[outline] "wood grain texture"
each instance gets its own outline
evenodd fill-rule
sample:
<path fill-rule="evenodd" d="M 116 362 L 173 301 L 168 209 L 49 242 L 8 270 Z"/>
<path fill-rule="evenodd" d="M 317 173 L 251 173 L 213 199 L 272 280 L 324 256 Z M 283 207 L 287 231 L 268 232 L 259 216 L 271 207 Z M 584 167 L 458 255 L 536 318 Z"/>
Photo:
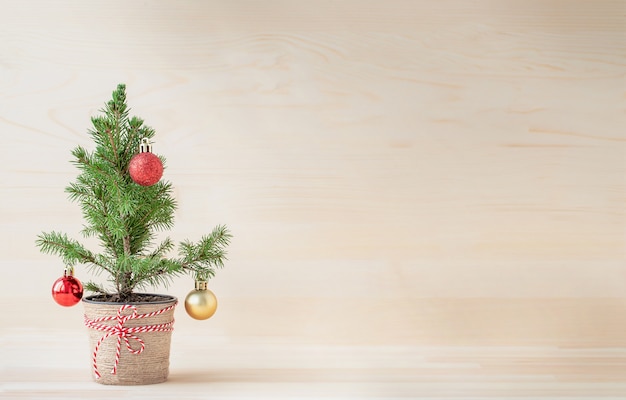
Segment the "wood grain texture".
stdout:
<path fill-rule="evenodd" d="M 318 398 L 535 398 L 626 398 L 624 360 L 626 317 L 626 3 L 622 1 L 313 1 L 143 1 L 0 1 L 0 148 L 2 301 L 20 305 L 1 315 L 2 382 L 7 398 L 81 397 L 86 389 L 101 397 L 117 394 L 134 398 L 157 398 L 183 393 L 190 398 L 297 398 L 305 393 Z M 57 259 L 37 253 L 33 241 L 40 230 L 62 230 L 78 238 L 82 223 L 78 206 L 69 203 L 62 189 L 77 175 L 68 158 L 76 143 L 91 147 L 86 133 L 90 121 L 119 82 L 127 83 L 131 110 L 158 131 L 154 150 L 168 159 L 165 178 L 173 183 L 179 207 L 172 239 L 195 239 L 221 222 L 235 233 L 228 264 L 210 284 L 221 302 L 217 316 L 200 325 L 180 312 L 173 341 L 172 383 L 145 390 L 94 387 L 88 380 L 87 350 L 65 347 L 63 338 L 82 341 L 81 309 L 58 309 L 49 299 L 50 286 L 63 270 Z M 191 279 L 181 278 L 165 291 L 182 299 L 191 288 Z M 87 281 L 87 271 L 78 267 L 77 276 Z"/>

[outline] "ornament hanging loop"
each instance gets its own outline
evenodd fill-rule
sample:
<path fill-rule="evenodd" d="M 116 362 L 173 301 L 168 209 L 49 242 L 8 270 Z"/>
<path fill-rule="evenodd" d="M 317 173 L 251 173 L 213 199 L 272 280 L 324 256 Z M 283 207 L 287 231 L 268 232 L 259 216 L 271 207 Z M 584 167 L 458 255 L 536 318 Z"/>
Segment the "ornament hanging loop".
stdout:
<path fill-rule="evenodd" d="M 148 152 L 152 152 L 152 144 L 149 140 L 148 138 L 142 138 L 141 141 L 141 143 L 139 147 L 139 152 L 141 153 Z"/>

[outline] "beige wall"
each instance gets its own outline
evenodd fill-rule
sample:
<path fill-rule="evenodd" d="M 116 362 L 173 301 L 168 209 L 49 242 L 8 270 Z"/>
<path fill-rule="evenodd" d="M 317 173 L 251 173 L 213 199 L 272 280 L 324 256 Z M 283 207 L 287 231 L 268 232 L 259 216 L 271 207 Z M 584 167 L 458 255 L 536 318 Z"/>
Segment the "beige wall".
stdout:
<path fill-rule="evenodd" d="M 65 310 L 53 304 L 48 291 L 64 267 L 57 258 L 39 254 L 32 242 L 39 231 L 57 229 L 77 236 L 82 223 L 78 206 L 68 202 L 63 189 L 77 173 L 68 160 L 75 144 L 91 146 L 86 134 L 90 120 L 120 81 L 127 84 L 131 111 L 157 130 L 155 151 L 169 160 L 165 178 L 173 183 L 179 205 L 173 239 L 197 238 L 221 222 L 235 233 L 227 266 L 210 284 L 220 300 L 219 314 L 205 324 L 190 321 L 179 308 L 176 322 L 190 334 L 220 334 L 240 341 L 250 337 L 311 342 L 382 344 L 402 343 L 563 344 L 626 345 L 622 333 L 626 323 L 626 24 L 623 1 L 549 1 L 538 2 L 388 1 L 72 2 L 0 2 L 0 58 L 1 206 L 2 300 L 19 301 L 9 314 L 14 327 L 80 329 L 80 308 Z M 192 286 L 192 278 L 179 278 L 166 292 L 183 298 Z M 31 319 L 36 310 L 45 310 L 44 320 Z M 78 267 L 77 276 L 86 281 L 89 273 Z"/>

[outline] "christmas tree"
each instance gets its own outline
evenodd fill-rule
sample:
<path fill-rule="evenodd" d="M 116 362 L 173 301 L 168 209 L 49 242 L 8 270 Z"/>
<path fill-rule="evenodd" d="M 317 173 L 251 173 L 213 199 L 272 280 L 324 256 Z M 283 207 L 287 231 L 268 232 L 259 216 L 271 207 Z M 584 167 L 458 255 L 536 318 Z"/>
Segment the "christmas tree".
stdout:
<path fill-rule="evenodd" d="M 69 199 L 80 204 L 85 223 L 81 232 L 84 237 L 96 237 L 103 251 L 95 253 L 64 233 L 54 231 L 41 233 L 37 238 L 36 244 L 42 252 L 60 256 L 68 268 L 82 263 L 96 275 L 106 274 L 110 285 L 108 289 L 94 282 L 87 282 L 84 286 L 86 290 L 96 293 L 99 301 L 136 302 L 144 298 L 136 295 L 138 289 L 168 284 L 175 277 L 185 273 L 194 275 L 196 280 L 207 280 L 214 276 L 216 268 L 222 268 L 231 236 L 226 226 L 219 225 L 195 243 L 185 240 L 179 244 L 177 257 L 169 256 L 176 244 L 168 237 L 157 241 L 157 233 L 172 228 L 174 221 L 173 215 L 177 205 L 172 195 L 172 184 L 160 179 L 166 160 L 147 151 L 155 160 L 135 162 L 139 148 L 147 147 L 156 132 L 136 116 L 129 117 L 125 85 L 120 84 L 102 110 L 103 114 L 91 118 L 93 128 L 88 131 L 96 147 L 92 152 L 79 145 L 72 151 L 73 163 L 80 171 L 75 181 L 65 188 Z"/>

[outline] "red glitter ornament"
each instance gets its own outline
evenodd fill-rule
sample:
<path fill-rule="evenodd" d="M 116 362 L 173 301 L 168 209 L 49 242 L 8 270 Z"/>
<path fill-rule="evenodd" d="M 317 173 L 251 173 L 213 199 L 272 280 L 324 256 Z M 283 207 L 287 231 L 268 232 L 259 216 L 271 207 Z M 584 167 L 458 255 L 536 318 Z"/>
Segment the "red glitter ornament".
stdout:
<path fill-rule="evenodd" d="M 83 295 L 83 287 L 80 281 L 73 276 L 73 269 L 69 267 L 65 269 L 64 276 L 55 281 L 52 287 L 52 296 L 56 303 L 62 306 L 68 307 L 77 304 L 81 299 Z"/>
<path fill-rule="evenodd" d="M 131 158 L 129 165 L 128 170 L 133 181 L 138 184 L 144 186 L 150 186 L 158 182 L 162 176 L 163 172 L 163 165 L 158 156 L 154 155 L 151 151 L 151 146 L 147 138 L 143 138 L 140 147 L 140 152 Z"/>

